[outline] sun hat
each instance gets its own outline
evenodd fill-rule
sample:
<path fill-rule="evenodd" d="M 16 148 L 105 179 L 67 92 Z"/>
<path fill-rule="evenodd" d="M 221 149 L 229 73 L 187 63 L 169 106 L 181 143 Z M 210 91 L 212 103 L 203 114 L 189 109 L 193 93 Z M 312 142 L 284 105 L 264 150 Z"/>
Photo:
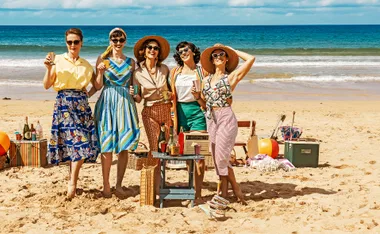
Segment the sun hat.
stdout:
<path fill-rule="evenodd" d="M 170 50 L 170 46 L 168 41 L 164 38 L 160 36 L 154 35 L 149 35 L 151 36 L 146 36 L 137 41 L 134 47 L 134 54 L 137 59 L 140 56 L 139 51 L 146 40 L 154 40 L 158 42 L 160 49 L 160 58 L 162 61 L 166 59 L 168 57 Z"/>
<path fill-rule="evenodd" d="M 226 70 L 229 72 L 233 72 L 231 71 L 235 70 L 238 65 L 239 61 L 239 58 L 236 52 L 232 49 L 223 45 L 223 44 L 218 43 L 213 46 L 208 48 L 207 48 L 202 52 L 201 57 L 201 62 L 202 68 L 211 74 L 215 73 L 215 66 L 212 62 L 211 57 L 212 52 L 219 49 L 225 51 L 228 57 L 228 60 L 226 64 Z"/>

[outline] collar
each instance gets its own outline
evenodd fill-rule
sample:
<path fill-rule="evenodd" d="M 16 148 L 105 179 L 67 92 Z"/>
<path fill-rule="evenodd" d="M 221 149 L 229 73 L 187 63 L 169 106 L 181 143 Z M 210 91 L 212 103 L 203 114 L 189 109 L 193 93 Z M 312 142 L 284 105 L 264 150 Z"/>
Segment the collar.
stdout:
<path fill-rule="evenodd" d="M 73 62 L 71 58 L 69 57 L 67 52 L 65 53 L 63 54 L 65 55 L 63 55 L 65 59 L 72 63 L 76 64 L 79 63 L 79 64 L 83 63 L 83 59 L 80 57 L 78 57 L 77 61 Z"/>

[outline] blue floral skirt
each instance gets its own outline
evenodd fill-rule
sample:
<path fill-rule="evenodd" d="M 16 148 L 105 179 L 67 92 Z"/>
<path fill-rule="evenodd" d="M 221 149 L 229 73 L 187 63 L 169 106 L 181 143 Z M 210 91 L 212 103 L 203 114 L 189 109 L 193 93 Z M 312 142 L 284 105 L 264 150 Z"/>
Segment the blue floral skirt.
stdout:
<path fill-rule="evenodd" d="M 72 90 L 62 90 L 58 92 L 54 109 L 51 133 L 51 139 L 49 143 L 49 149 L 48 156 L 52 164 L 57 164 L 61 162 L 70 161 L 75 162 L 83 159 L 87 162 L 95 162 L 99 151 L 95 128 L 91 109 L 89 105 L 86 93 L 82 91 Z"/>

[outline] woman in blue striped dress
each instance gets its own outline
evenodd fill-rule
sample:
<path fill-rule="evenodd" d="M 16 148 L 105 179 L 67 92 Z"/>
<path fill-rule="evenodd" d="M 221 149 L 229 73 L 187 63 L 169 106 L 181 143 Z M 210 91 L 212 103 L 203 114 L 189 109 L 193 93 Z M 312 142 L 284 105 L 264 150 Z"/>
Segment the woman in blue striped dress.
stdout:
<path fill-rule="evenodd" d="M 115 28 L 109 33 L 110 45 L 104 53 L 99 57 L 96 65 L 97 69 L 97 75 L 95 84 L 95 88 L 98 90 L 104 87 L 100 97 L 95 106 L 95 118 L 101 151 L 101 158 L 103 178 L 103 194 L 106 198 L 111 196 L 111 190 L 109 181 L 110 169 L 112 162 L 112 153 L 118 154 L 116 193 L 122 196 L 126 195 L 122 188 L 122 182 L 128 160 L 128 150 L 132 150 L 136 149 L 140 136 L 140 132 L 137 112 L 135 103 L 132 97 L 134 90 L 129 88 L 132 81 L 132 75 L 135 68 L 135 61 L 131 58 L 126 57 L 122 51 L 126 43 L 127 35 L 121 28 Z"/>

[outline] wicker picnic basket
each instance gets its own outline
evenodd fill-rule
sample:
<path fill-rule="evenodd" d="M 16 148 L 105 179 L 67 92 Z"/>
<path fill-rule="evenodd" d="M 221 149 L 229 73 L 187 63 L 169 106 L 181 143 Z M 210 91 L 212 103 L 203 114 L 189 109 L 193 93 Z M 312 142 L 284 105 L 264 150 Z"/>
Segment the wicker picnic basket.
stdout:
<path fill-rule="evenodd" d="M 154 205 L 155 199 L 155 195 L 154 191 L 155 185 L 154 187 L 155 175 L 155 170 L 156 166 L 144 166 L 141 171 L 140 182 L 140 206 L 149 205 Z"/>
<path fill-rule="evenodd" d="M 149 149 L 148 148 L 144 143 L 140 142 L 139 141 L 137 149 L 134 151 L 129 151 L 128 158 L 127 168 L 136 170 L 140 170 L 144 167 L 142 166 L 147 163 L 147 158 L 149 153 Z"/>

